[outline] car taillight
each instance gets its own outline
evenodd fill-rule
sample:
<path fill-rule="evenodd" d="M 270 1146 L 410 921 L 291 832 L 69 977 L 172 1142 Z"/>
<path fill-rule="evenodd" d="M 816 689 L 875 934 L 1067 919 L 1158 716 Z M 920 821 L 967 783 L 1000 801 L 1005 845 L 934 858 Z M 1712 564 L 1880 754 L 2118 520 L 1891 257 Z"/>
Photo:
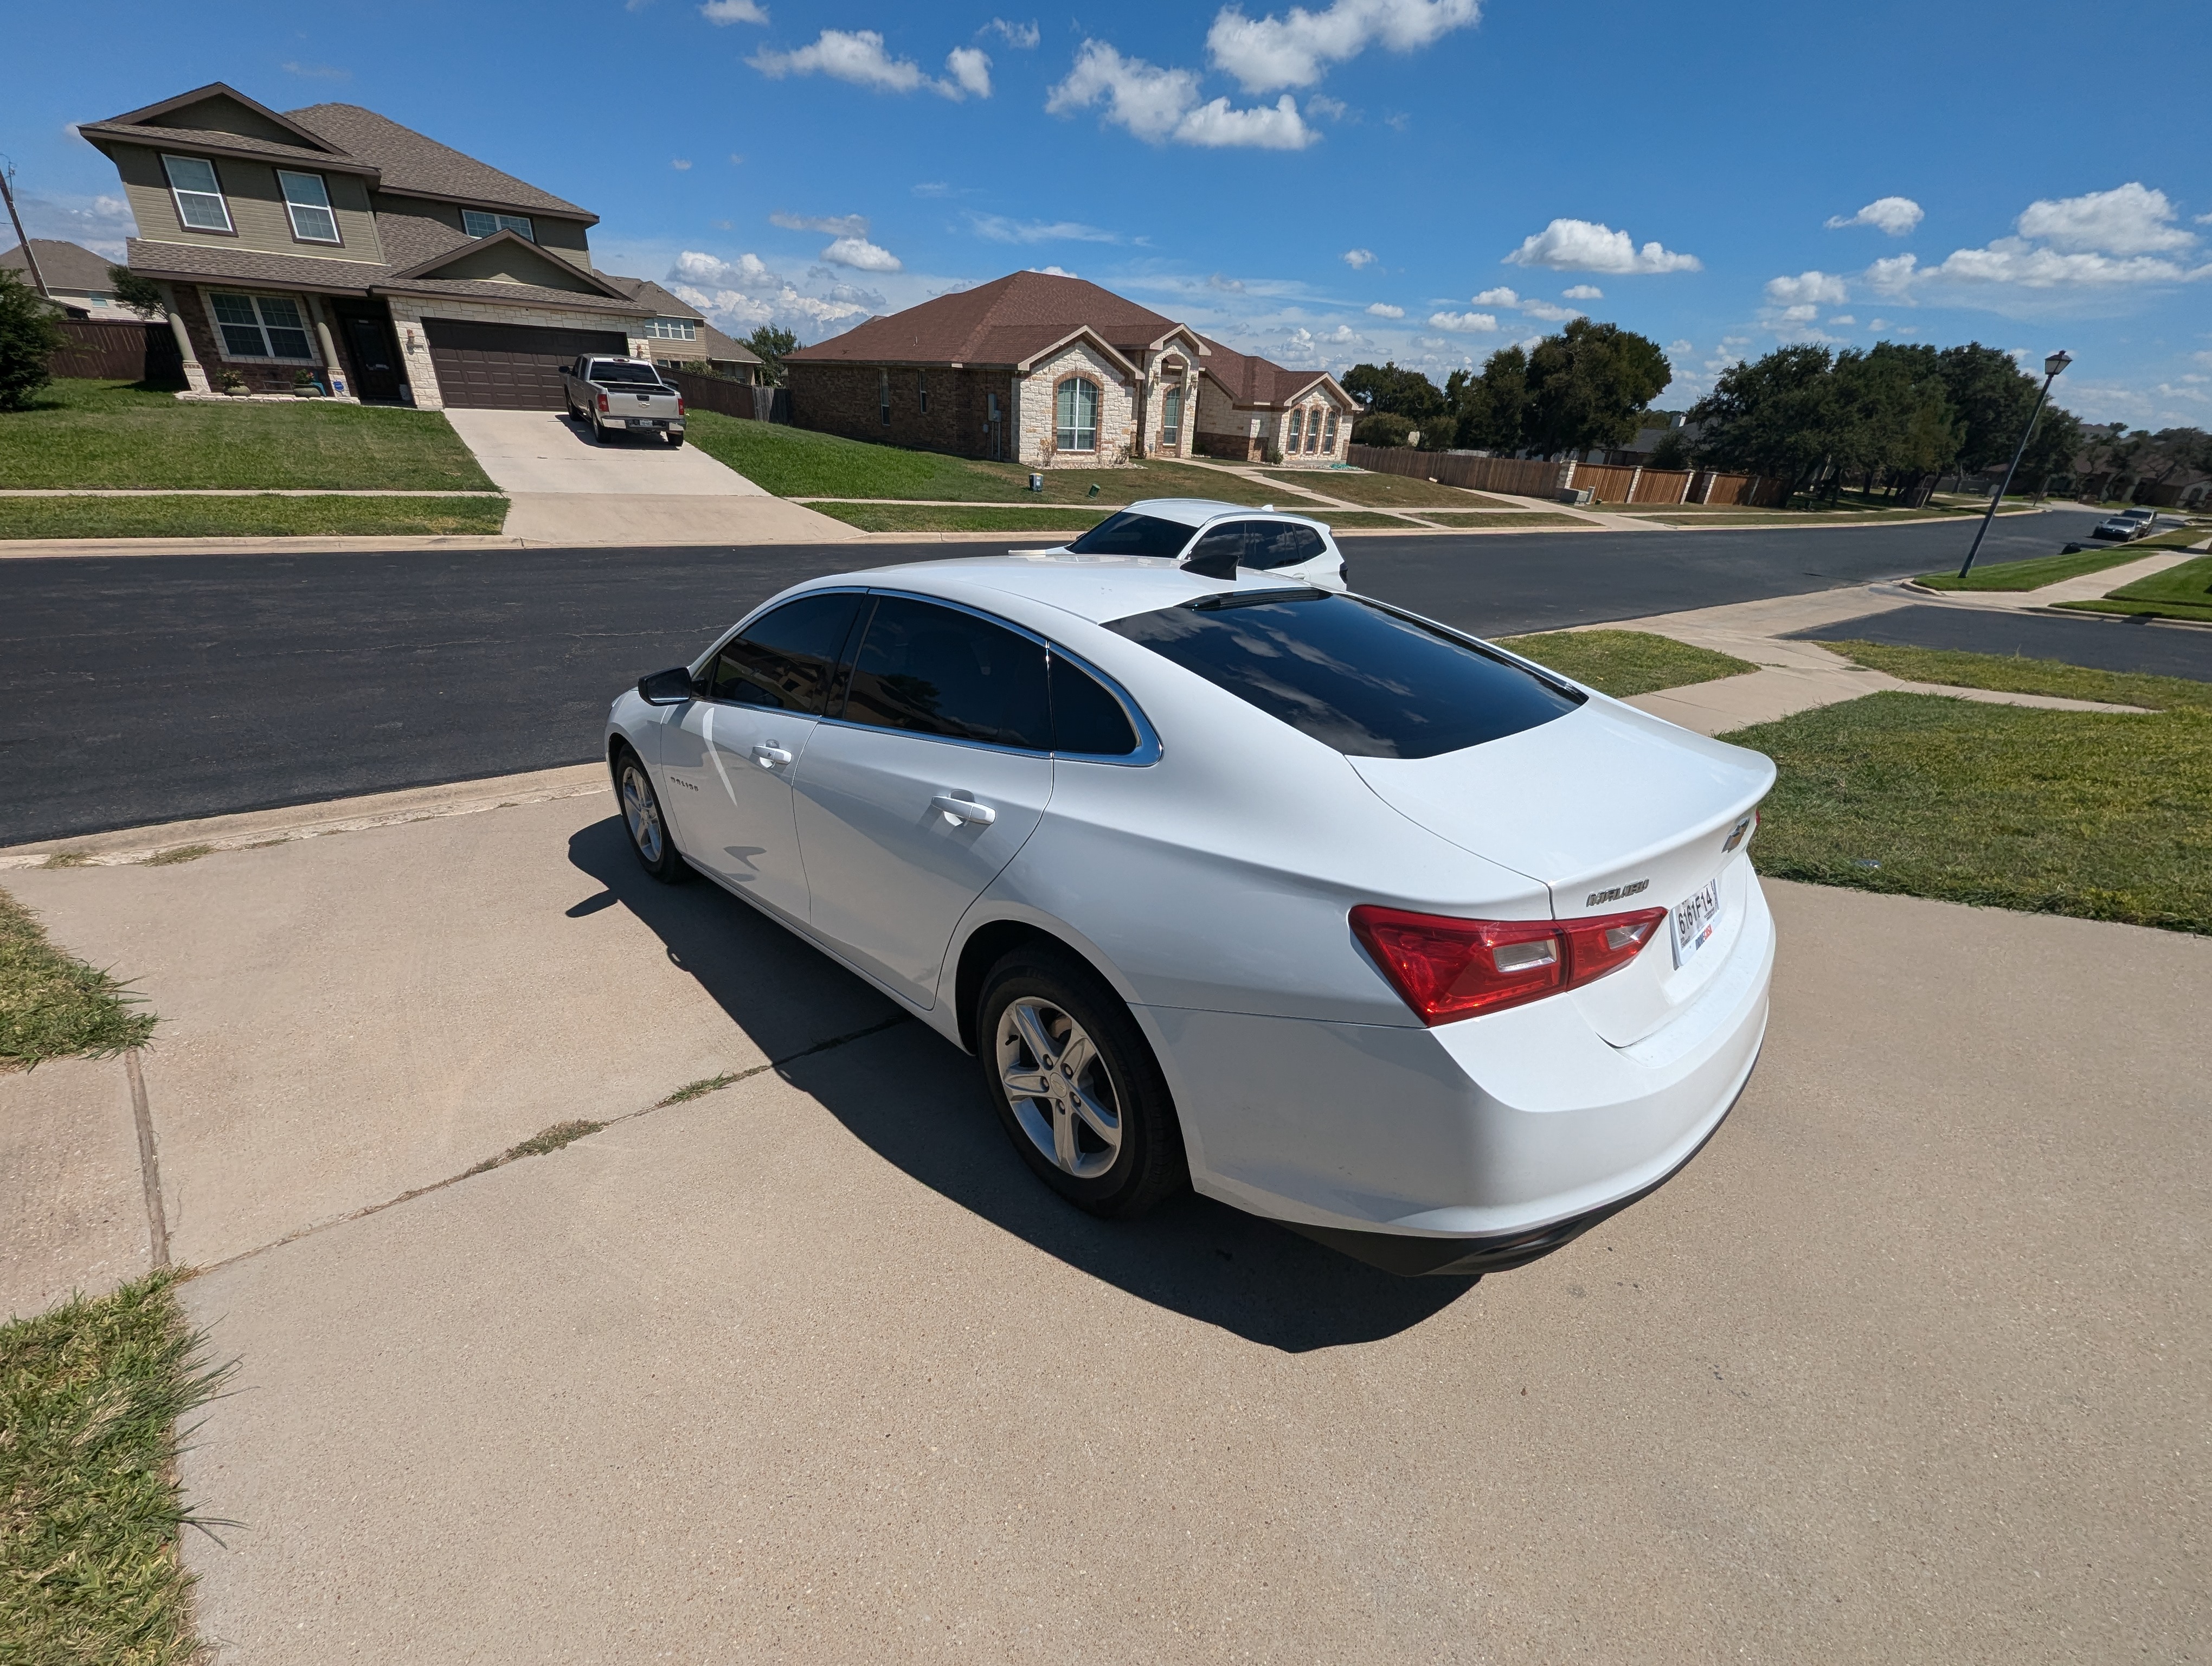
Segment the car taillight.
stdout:
<path fill-rule="evenodd" d="M 609 396 L 603 392 L 597 394 L 596 398 L 597 409 L 602 413 L 610 411 Z"/>
<path fill-rule="evenodd" d="M 1431 1025 L 1504 1009 L 1590 982 L 1625 965 L 1640 953 L 1668 913 L 1661 908 L 1563 921 L 1495 921 L 1418 914 L 1362 904 L 1351 910 L 1351 927 L 1394 987 L 1418 1017 Z"/>
<path fill-rule="evenodd" d="M 685 415 L 685 403 L 684 398 L 679 395 L 677 401 L 677 416 L 680 417 Z"/>

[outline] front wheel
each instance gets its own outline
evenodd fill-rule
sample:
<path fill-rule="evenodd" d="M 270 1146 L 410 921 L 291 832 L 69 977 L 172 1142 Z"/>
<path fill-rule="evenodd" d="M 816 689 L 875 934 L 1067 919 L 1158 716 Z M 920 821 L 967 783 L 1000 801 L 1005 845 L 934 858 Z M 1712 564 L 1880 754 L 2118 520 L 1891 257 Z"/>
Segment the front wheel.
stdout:
<path fill-rule="evenodd" d="M 672 885 L 690 879 L 691 871 L 678 850 L 648 772 L 635 752 L 624 748 L 619 757 L 616 771 L 618 798 L 633 851 L 646 871 L 656 879 Z"/>
<path fill-rule="evenodd" d="M 1018 949 L 1001 960 L 987 977 L 978 1008 L 976 1033 L 988 1092 L 1018 1151 L 1041 1180 L 1077 1205 L 1102 1217 L 1135 1218 L 1188 1184 L 1188 1170 L 1172 1098 L 1154 1055 L 1126 1006 L 1091 969 L 1062 952 L 1041 947 Z"/>

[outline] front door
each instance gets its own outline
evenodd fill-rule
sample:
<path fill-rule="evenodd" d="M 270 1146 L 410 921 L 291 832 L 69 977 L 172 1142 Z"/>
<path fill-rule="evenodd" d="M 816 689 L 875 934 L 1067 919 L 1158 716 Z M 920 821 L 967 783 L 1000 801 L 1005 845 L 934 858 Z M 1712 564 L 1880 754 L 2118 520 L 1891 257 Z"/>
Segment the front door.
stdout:
<path fill-rule="evenodd" d="M 808 917 L 808 886 L 797 842 L 791 783 L 797 762 L 808 748 L 865 593 L 838 590 L 806 595 L 771 611 L 720 648 L 702 677 L 702 697 L 692 700 L 664 731 L 660 763 L 674 790 L 668 795 L 679 845 L 685 854 L 736 892 L 797 921 Z"/>
<path fill-rule="evenodd" d="M 1039 823 L 1053 785 L 1045 649 L 1036 639 L 972 613 L 915 598 L 879 596 L 856 655 L 841 717 L 817 727 L 794 773 L 797 819 L 815 931 L 901 994 L 923 1007 L 933 1006 L 951 936 L 969 907 L 1012 859 Z"/>
<path fill-rule="evenodd" d="M 354 371 L 356 397 L 365 400 L 397 402 L 402 384 L 387 320 L 356 314 L 343 317 L 341 321 Z"/>

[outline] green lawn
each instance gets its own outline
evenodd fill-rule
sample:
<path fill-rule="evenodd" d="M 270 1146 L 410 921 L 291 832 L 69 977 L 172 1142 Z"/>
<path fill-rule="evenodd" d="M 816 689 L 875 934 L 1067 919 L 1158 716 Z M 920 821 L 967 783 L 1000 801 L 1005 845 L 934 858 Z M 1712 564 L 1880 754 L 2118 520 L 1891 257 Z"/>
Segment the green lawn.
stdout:
<path fill-rule="evenodd" d="M 71 958 L 52 944 L 34 915 L 6 891 L 0 890 L 0 1072 L 33 1067 L 40 1062 L 70 1055 L 103 1056 L 145 1043 L 155 1026 L 155 1015 L 137 1008 L 138 999 L 108 973 Z"/>
<path fill-rule="evenodd" d="M 191 1626 L 191 1579 L 179 1560 L 179 1540 L 186 1516 L 175 1473 L 179 1419 L 213 1395 L 227 1372 L 207 1367 L 200 1341 L 187 1329 L 168 1274 L 162 1273 L 94 1300 L 75 1300 L 44 1314 L 0 1326 L 0 1659 L 33 1666 L 186 1666 L 203 1658 Z"/>
<path fill-rule="evenodd" d="M 2118 545 L 2086 549 L 2071 555 L 2056 555 L 1976 566 L 1962 581 L 1954 569 L 1921 575 L 1916 581 L 1929 588 L 1949 591 L 2028 591 L 2140 559 L 2140 545 Z"/>
<path fill-rule="evenodd" d="M 2113 592 L 2103 599 L 2059 604 L 2063 607 L 2081 611 L 2196 620 L 2212 621 L 2212 554 L 2179 564 Z"/>
<path fill-rule="evenodd" d="M 1071 536 L 1084 531 L 1104 519 L 1102 512 L 1066 508 L 980 506 L 973 508 L 920 504 L 814 502 L 805 506 L 867 532 L 980 532 L 1018 533 L 1035 532 Z"/>
<path fill-rule="evenodd" d="M 1368 510 L 1338 510 L 1324 506 L 1310 508 L 1279 502 L 1278 508 L 1308 515 L 1338 532 L 1419 529 L 1415 523 L 1398 515 Z"/>
<path fill-rule="evenodd" d="M 2106 671 L 2045 660 L 1844 641 L 1820 644 L 1856 662 L 1905 680 L 2136 706 L 2156 710 L 2191 709 L 2212 711 L 2212 684 L 2180 678 Z"/>
<path fill-rule="evenodd" d="M 1444 526 L 1474 530 L 1485 528 L 1522 528 L 1543 526 L 1588 526 L 1591 524 L 1572 515 L 1541 511 L 1511 511 L 1481 513 L 1425 509 L 1416 511 L 1422 518 Z"/>
<path fill-rule="evenodd" d="M 125 498 L 64 497 L 0 497 L 0 539 L 181 537 L 498 534 L 509 506 L 504 497 L 401 498 L 254 496 L 236 497 L 155 496 Z"/>
<path fill-rule="evenodd" d="M 1498 639 L 1500 645 L 1610 696 L 1622 697 L 1700 683 L 1756 671 L 1757 666 L 1723 654 L 1682 643 L 1656 634 L 1615 629 L 1599 629 L 1530 635 Z"/>
<path fill-rule="evenodd" d="M 64 379 L 40 391 L 30 410 L 0 413 L 0 487 L 214 488 L 227 487 L 489 490 L 492 485 L 441 413 L 326 403 L 188 402 L 130 383 Z"/>
<path fill-rule="evenodd" d="M 1223 471 L 1172 462 L 1146 462 L 1122 468 L 1064 468 L 1042 471 L 1046 489 L 1039 496 L 1027 490 L 1030 470 L 1013 464 L 993 463 L 860 441 L 782 425 L 732 418 L 714 412 L 693 411 L 690 416 L 689 441 L 776 496 L 800 499 L 826 497 L 942 500 L 957 502 L 1054 504 L 1123 503 L 1148 496 L 1198 496 L 1256 505 L 1274 496 L 1284 508 L 1310 506 Z"/>
<path fill-rule="evenodd" d="M 1723 738 L 1770 754 L 1780 772 L 1752 851 L 1761 872 L 1781 878 L 2212 934 L 2212 861 L 2206 859 L 2203 829 L 2212 825 L 2212 713 L 2193 708 L 2138 715 L 2067 713 L 1887 691 L 1738 731 Z"/>
<path fill-rule="evenodd" d="M 1344 502 L 1382 509 L 1442 508 L 1508 509 L 1515 507 L 1499 499 L 1430 481 L 1387 473 L 1359 471 L 1264 471 L 1260 477 L 1283 486 L 1315 491 Z"/>

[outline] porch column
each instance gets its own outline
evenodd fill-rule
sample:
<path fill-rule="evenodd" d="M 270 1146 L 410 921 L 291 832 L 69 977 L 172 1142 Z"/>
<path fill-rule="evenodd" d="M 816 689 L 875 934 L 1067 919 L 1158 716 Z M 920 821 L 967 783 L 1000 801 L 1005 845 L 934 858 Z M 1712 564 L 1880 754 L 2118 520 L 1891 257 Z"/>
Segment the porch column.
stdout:
<path fill-rule="evenodd" d="M 343 365 L 338 356 L 319 297 L 309 293 L 307 297 L 325 367 L 329 392 L 332 397 L 355 402 L 358 400 L 348 386 Z"/>
<path fill-rule="evenodd" d="M 181 356 L 183 371 L 190 391 L 209 394 L 212 390 L 204 368 L 198 359 L 179 307 L 173 284 L 164 280 L 159 285 L 167 316 Z"/>

